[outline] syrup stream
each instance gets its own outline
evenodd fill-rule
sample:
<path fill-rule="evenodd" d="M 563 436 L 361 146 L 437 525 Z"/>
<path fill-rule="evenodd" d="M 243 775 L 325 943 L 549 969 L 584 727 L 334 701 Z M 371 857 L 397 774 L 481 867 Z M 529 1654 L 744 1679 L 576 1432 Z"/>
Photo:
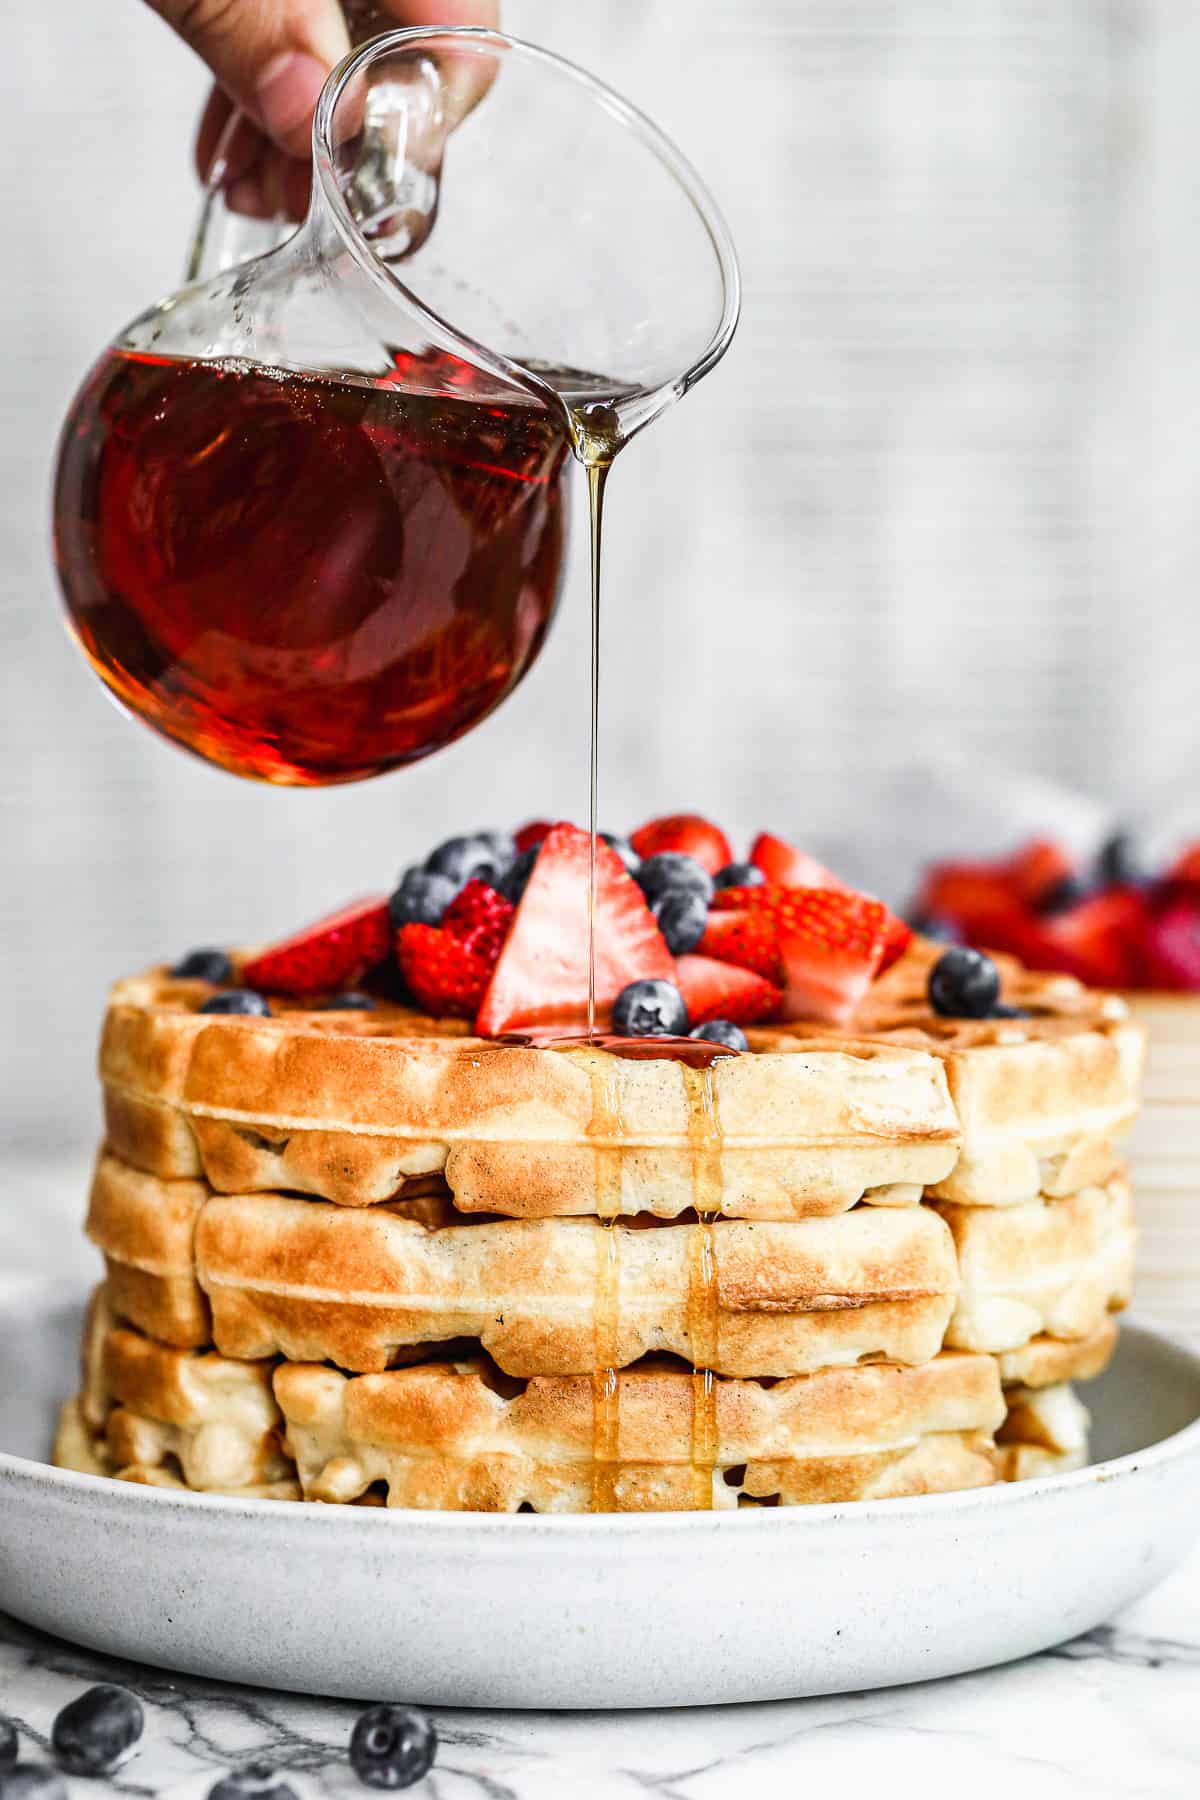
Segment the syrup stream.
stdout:
<path fill-rule="evenodd" d="M 590 459 L 586 464 L 589 499 L 591 582 L 591 703 L 590 728 L 589 809 L 588 960 L 587 1030 L 589 1038 L 594 1037 L 596 1029 L 595 986 L 595 927 L 599 768 L 600 632 L 600 587 L 603 502 L 610 462 Z"/>

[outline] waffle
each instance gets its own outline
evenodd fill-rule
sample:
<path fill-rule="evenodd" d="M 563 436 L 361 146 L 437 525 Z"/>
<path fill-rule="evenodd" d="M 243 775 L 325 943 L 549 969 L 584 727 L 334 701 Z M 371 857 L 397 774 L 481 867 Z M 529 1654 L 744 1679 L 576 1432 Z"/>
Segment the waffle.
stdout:
<path fill-rule="evenodd" d="M 947 1343 L 955 1347 L 996 1352 L 1015 1350 L 1041 1334 L 1064 1339 L 1086 1339 L 1101 1328 L 1108 1313 L 1127 1305 L 1132 1285 L 1135 1238 L 1132 1193 L 1127 1180 L 1119 1175 L 1103 1187 L 1088 1188 L 1068 1198 L 1037 1200 L 1018 1207 L 990 1209 L 933 1203 L 951 1229 L 957 1251 L 960 1283 L 958 1301 L 947 1332 Z"/>
<path fill-rule="evenodd" d="M 787 1505 L 895 1496 L 985 1485 L 995 1478 L 991 1434 L 1005 1413 L 993 1359 L 945 1353 L 915 1370 L 882 1364 L 797 1377 L 771 1385 L 701 1377 L 666 1365 L 644 1365 L 616 1376 L 613 1398 L 620 1412 L 610 1462 L 598 1459 L 592 1379 L 540 1377 L 513 1391 L 499 1390 L 481 1360 L 433 1364 L 354 1378 L 316 1365 L 282 1364 L 275 1373 L 275 1390 L 306 1499 L 343 1504 L 382 1484 L 390 1506 L 491 1511 L 582 1511 L 594 1506 L 623 1511 L 736 1507 L 740 1501 Z"/>
<path fill-rule="evenodd" d="M 1001 1479 L 1015 1481 L 1061 1473 L 1087 1465 L 1090 1414 L 1068 1383 L 1033 1389 L 1020 1387 L 1006 1390 L 1007 1417 L 996 1434 L 997 1469 Z"/>
<path fill-rule="evenodd" d="M 1085 1338 L 1070 1340 L 1039 1336 L 1017 1349 L 1002 1353 L 996 1357 L 1002 1383 L 1006 1390 L 1013 1388 L 1037 1389 L 1091 1379 L 1101 1374 L 1110 1362 L 1118 1341 L 1119 1329 L 1116 1319 L 1109 1315 L 1095 1331 Z"/>

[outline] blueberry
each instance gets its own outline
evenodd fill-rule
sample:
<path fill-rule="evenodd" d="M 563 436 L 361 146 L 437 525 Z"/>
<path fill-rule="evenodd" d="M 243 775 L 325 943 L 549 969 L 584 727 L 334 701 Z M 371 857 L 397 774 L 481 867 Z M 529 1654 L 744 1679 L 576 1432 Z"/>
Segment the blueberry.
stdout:
<path fill-rule="evenodd" d="M 92 1776 L 111 1772 L 143 1734 L 144 1722 L 143 1709 L 134 1695 L 119 1686 L 103 1684 L 90 1689 L 63 1708 L 54 1720 L 51 1735 L 52 1748 L 59 1766 L 71 1775 Z"/>
<path fill-rule="evenodd" d="M 986 1018 L 998 1003 L 1000 988 L 999 973 L 994 962 L 981 952 L 963 947 L 955 947 L 945 952 L 933 966 L 928 979 L 928 996 L 933 1010 L 944 1017 Z"/>
<path fill-rule="evenodd" d="M 197 949 L 189 952 L 171 968 L 170 973 L 174 978 L 203 979 L 218 986 L 233 980 L 234 971 L 231 959 L 224 951 L 217 949 Z"/>
<path fill-rule="evenodd" d="M 954 944 L 959 941 L 959 933 L 951 921 L 939 915 L 916 910 L 909 914 L 907 921 L 913 931 L 934 941 Z"/>
<path fill-rule="evenodd" d="M 661 852 L 643 861 L 635 877 L 647 899 L 651 904 L 669 891 L 695 892 L 703 897 L 706 906 L 711 902 L 714 890 L 713 879 L 698 861 L 682 852 Z"/>
<path fill-rule="evenodd" d="M 6 1717 L 0 1715 L 0 1773 L 13 1768 L 17 1763 L 19 1751 L 18 1733 L 14 1722 Z"/>
<path fill-rule="evenodd" d="M 479 834 L 453 837 L 437 847 L 426 860 L 425 867 L 427 871 L 448 877 L 458 889 L 473 877 L 492 883 L 502 874 L 505 859 L 498 854 L 493 844 Z"/>
<path fill-rule="evenodd" d="M 331 996 L 318 1010 L 341 1011 L 374 1010 L 377 1006 L 377 1000 L 372 996 L 361 992 L 349 991 Z"/>
<path fill-rule="evenodd" d="M 1054 883 L 1039 899 L 1036 910 L 1044 916 L 1050 916 L 1067 911 L 1088 896 L 1088 885 L 1076 874 L 1067 874 Z"/>
<path fill-rule="evenodd" d="M 0 1800 L 69 1800 L 66 1785 L 56 1771 L 44 1765 L 22 1762 L 0 1773 Z"/>
<path fill-rule="evenodd" d="M 1131 834 L 1124 832 L 1117 832 L 1104 843 L 1097 856 L 1096 871 L 1098 881 L 1103 885 L 1140 885 L 1146 878 L 1138 857 L 1136 846 Z"/>
<path fill-rule="evenodd" d="M 271 1007 L 266 998 L 251 989 L 233 989 L 211 996 L 197 1010 L 204 1014 L 238 1014 L 262 1016 L 271 1016 Z"/>
<path fill-rule="evenodd" d="M 536 844 L 521 852 L 497 880 L 497 890 L 514 905 L 518 904 L 527 885 L 541 846 Z"/>
<path fill-rule="evenodd" d="M 518 853 L 513 835 L 507 831 L 485 830 L 472 834 L 476 839 L 489 848 L 498 873 L 507 868 L 513 861 Z"/>
<path fill-rule="evenodd" d="M 618 995 L 613 1006 L 612 1019 L 614 1031 L 620 1036 L 684 1035 L 688 1029 L 688 1014 L 682 995 L 672 983 L 659 979 L 642 979 L 629 984 Z"/>
<path fill-rule="evenodd" d="M 689 1033 L 691 1038 L 721 1044 L 738 1051 L 744 1052 L 749 1050 L 749 1043 L 745 1033 L 740 1026 L 728 1020 L 718 1019 L 698 1026 Z"/>
<path fill-rule="evenodd" d="M 1016 1006 L 999 1003 L 992 1007 L 987 1017 L 991 1019 L 1024 1019 L 1030 1016 L 1027 1010 Z"/>
<path fill-rule="evenodd" d="M 424 1713 L 414 1708 L 384 1704 L 369 1708 L 355 1723 L 349 1746 L 350 1762 L 360 1782 L 370 1787 L 385 1789 L 409 1788 L 422 1780 L 432 1767 L 437 1753 L 437 1734 L 432 1720 Z"/>
<path fill-rule="evenodd" d="M 708 905 L 700 894 L 690 891 L 669 891 L 652 908 L 671 955 L 682 955 L 694 949 L 704 934 L 708 917 Z"/>
<path fill-rule="evenodd" d="M 741 862 L 732 862 L 719 870 L 714 877 L 714 884 L 717 889 L 736 887 L 763 885 L 767 879 L 764 873 L 756 864 Z"/>
<path fill-rule="evenodd" d="M 456 895 L 460 884 L 447 876 L 430 872 L 426 869 L 412 868 L 405 873 L 389 900 L 389 913 L 392 926 L 397 930 L 408 924 L 439 925 L 446 910 Z"/>
<path fill-rule="evenodd" d="M 618 855 L 628 873 L 636 875 L 642 865 L 642 860 L 628 839 L 616 834 L 601 831 L 600 836 Z"/>
<path fill-rule="evenodd" d="M 297 1800 L 296 1792 L 290 1785 L 279 1779 L 274 1768 L 264 1762 L 257 1762 L 221 1777 L 209 1790 L 208 1800 Z"/>

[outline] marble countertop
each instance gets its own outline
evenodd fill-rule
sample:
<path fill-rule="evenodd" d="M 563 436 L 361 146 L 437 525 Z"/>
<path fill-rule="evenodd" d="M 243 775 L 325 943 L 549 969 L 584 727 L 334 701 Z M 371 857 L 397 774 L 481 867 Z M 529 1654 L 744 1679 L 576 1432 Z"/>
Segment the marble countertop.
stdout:
<path fill-rule="evenodd" d="M 1046 1654 L 994 1670 L 910 1687 L 801 1701 L 696 1710 L 611 1714 L 436 1712 L 441 1748 L 434 1771 L 413 1793 L 434 1800 L 741 1800 L 792 1800 L 804 1788 L 839 1794 L 924 1792 L 1026 1800 L 1106 1800 L 1129 1796 L 1184 1797 L 1200 1786 L 1200 1565 L 1199 1551 L 1161 1587 L 1109 1625 Z M 0 1708 L 22 1726 L 25 1756 L 45 1747 L 54 1713 L 85 1686 L 99 1680 L 117 1680 L 139 1694 L 148 1722 L 140 1749 L 111 1782 L 69 1783 L 73 1800 L 102 1794 L 204 1796 L 221 1772 L 260 1759 L 275 1765 L 300 1796 L 364 1794 L 345 1758 L 356 1706 L 213 1683 L 108 1660 L 44 1636 L 0 1614 Z M 95 1265 L 77 1234 L 85 1167 L 81 1158 L 31 1159 L 0 1164 L 0 1279 L 8 1284 L 48 1270 L 88 1277 Z M 31 1243 L 30 1217 L 42 1226 Z"/>

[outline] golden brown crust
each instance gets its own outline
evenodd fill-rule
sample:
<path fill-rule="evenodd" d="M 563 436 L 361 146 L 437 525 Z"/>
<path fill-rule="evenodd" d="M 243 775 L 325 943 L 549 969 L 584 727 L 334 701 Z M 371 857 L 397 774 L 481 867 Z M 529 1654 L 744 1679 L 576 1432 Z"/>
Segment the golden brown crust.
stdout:
<path fill-rule="evenodd" d="M 1032 1338 L 1020 1348 L 1001 1353 L 997 1358 L 1002 1382 L 1006 1389 L 1013 1387 L 1036 1389 L 1092 1379 L 1102 1373 L 1112 1359 L 1119 1337 L 1119 1321 L 1109 1314 L 1089 1337 L 1073 1340 L 1057 1339 L 1043 1335 Z"/>
<path fill-rule="evenodd" d="M 1088 1455 L 1089 1413 L 1068 1384 L 1062 1384 L 1035 1389 L 1015 1388 L 1006 1391 L 1007 1417 L 997 1432 L 997 1468 L 1003 1480 L 1014 1481 L 1061 1473 L 1084 1466 Z"/>
<path fill-rule="evenodd" d="M 88 1236 L 105 1257 L 112 1310 L 166 1344 L 184 1348 L 205 1346 L 212 1341 L 208 1304 L 195 1276 L 194 1239 L 196 1222 L 210 1191 L 203 1182 L 190 1180 L 168 1181 L 142 1173 L 112 1155 L 100 1154 L 92 1181 L 86 1228 Z"/>

